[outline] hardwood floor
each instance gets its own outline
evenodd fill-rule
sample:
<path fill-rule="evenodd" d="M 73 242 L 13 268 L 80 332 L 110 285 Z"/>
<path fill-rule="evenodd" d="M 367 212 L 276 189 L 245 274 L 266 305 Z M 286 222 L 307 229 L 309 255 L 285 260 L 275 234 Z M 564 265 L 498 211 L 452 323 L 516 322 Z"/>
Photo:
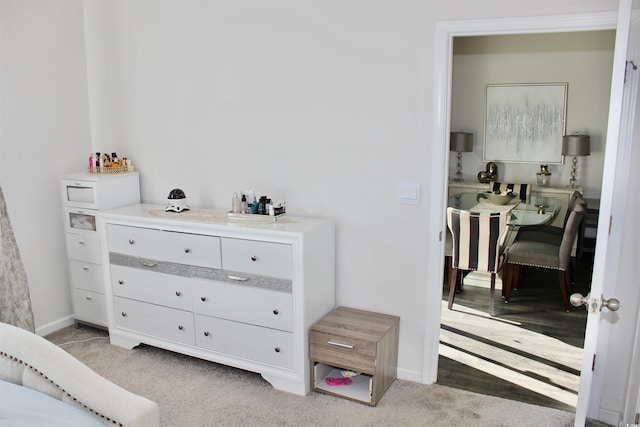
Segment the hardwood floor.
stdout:
<path fill-rule="evenodd" d="M 457 388 L 539 405 L 574 411 L 577 396 L 587 313 L 585 307 L 572 307 L 570 312 L 565 312 L 560 295 L 557 271 L 522 267 L 520 289 L 513 292 L 510 303 L 504 303 L 497 290 L 495 301 L 495 317 L 488 316 L 489 290 L 485 288 L 466 286 L 456 296 L 453 310 L 447 310 L 448 286 L 444 285 L 442 310 L 438 383 Z M 589 293 L 593 260 L 590 254 L 585 254 L 581 260 L 574 260 L 574 281 L 573 292 Z"/>

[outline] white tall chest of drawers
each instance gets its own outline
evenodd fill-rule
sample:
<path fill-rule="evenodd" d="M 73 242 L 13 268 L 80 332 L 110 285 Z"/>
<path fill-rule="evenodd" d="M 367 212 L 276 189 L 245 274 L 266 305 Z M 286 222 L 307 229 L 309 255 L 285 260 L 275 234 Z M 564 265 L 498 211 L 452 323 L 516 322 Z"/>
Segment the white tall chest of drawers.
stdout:
<path fill-rule="evenodd" d="M 208 211 L 164 212 L 163 206 L 140 204 L 101 212 L 98 223 L 101 236 L 108 320 L 111 343 L 130 349 L 142 343 L 259 373 L 277 389 L 301 395 L 308 393 L 310 389 L 309 328 L 335 307 L 335 234 L 333 221 L 314 218 L 287 217 L 276 223 L 228 222 L 225 216 L 208 216 Z"/>
<path fill-rule="evenodd" d="M 97 229 L 97 213 L 102 210 L 140 202 L 139 179 L 138 171 L 119 174 L 98 174 L 81 172 L 62 176 L 61 181 L 61 193 L 63 202 L 65 235 L 73 312 L 75 321 L 103 327 L 107 327 L 107 320 L 100 239 Z"/>

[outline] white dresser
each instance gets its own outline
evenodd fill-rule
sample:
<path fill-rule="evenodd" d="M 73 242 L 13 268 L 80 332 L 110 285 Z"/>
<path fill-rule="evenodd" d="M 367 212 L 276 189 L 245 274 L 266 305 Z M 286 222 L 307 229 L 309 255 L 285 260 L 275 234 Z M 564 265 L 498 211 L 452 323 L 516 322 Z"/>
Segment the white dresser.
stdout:
<path fill-rule="evenodd" d="M 97 229 L 96 218 L 99 211 L 129 204 L 139 203 L 140 199 L 138 171 L 120 174 L 104 174 L 78 173 L 66 175 L 61 178 L 61 192 L 63 201 L 65 234 L 73 311 L 75 321 L 83 322 L 107 328 L 107 320 L 100 239 Z"/>
<path fill-rule="evenodd" d="M 288 217 L 278 223 L 233 222 L 207 215 L 208 211 L 164 212 L 162 205 L 133 205 L 100 213 L 99 227 L 103 242 L 103 258 L 106 287 L 107 312 L 111 343 L 130 349 L 142 343 L 259 373 L 277 389 L 303 395 L 310 391 L 309 328 L 335 307 L 335 234 L 333 221 L 323 219 Z"/>

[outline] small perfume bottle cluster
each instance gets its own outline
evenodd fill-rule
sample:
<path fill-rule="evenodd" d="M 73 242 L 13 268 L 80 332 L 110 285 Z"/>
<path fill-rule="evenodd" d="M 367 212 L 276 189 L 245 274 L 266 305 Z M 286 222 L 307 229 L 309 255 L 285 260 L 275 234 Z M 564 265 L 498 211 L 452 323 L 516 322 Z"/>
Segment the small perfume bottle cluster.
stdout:
<path fill-rule="evenodd" d="M 89 172 L 94 173 L 104 173 L 116 171 L 121 172 L 134 171 L 131 160 L 126 157 L 119 158 L 116 152 L 112 152 L 111 154 L 107 153 L 95 152 L 97 153 L 91 153 L 89 157 Z"/>
<path fill-rule="evenodd" d="M 252 190 L 242 190 L 240 197 L 237 193 L 233 193 L 232 202 L 232 212 L 235 213 L 265 215 L 276 216 L 284 214 L 286 210 L 284 202 L 273 203 L 271 199 L 267 196 L 262 196 L 257 200 Z"/>

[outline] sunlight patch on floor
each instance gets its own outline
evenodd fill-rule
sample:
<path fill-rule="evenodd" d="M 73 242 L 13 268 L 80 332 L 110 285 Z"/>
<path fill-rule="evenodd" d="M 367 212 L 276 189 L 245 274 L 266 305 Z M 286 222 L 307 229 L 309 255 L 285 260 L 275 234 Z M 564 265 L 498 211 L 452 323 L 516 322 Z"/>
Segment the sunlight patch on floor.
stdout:
<path fill-rule="evenodd" d="M 461 335 L 451 330 L 441 329 L 440 338 L 440 355 L 563 403 L 575 407 L 579 384 L 579 375 L 574 374 L 581 371 L 583 349 L 565 343 L 557 339 L 518 327 L 518 323 L 499 318 L 456 304 L 453 310 L 447 310 L 447 302 L 443 301 L 441 322 L 443 326 L 462 331 L 466 335 Z M 496 346 L 472 338 L 472 336 L 493 342 Z M 510 352 L 508 348 L 512 348 L 517 352 Z"/>

